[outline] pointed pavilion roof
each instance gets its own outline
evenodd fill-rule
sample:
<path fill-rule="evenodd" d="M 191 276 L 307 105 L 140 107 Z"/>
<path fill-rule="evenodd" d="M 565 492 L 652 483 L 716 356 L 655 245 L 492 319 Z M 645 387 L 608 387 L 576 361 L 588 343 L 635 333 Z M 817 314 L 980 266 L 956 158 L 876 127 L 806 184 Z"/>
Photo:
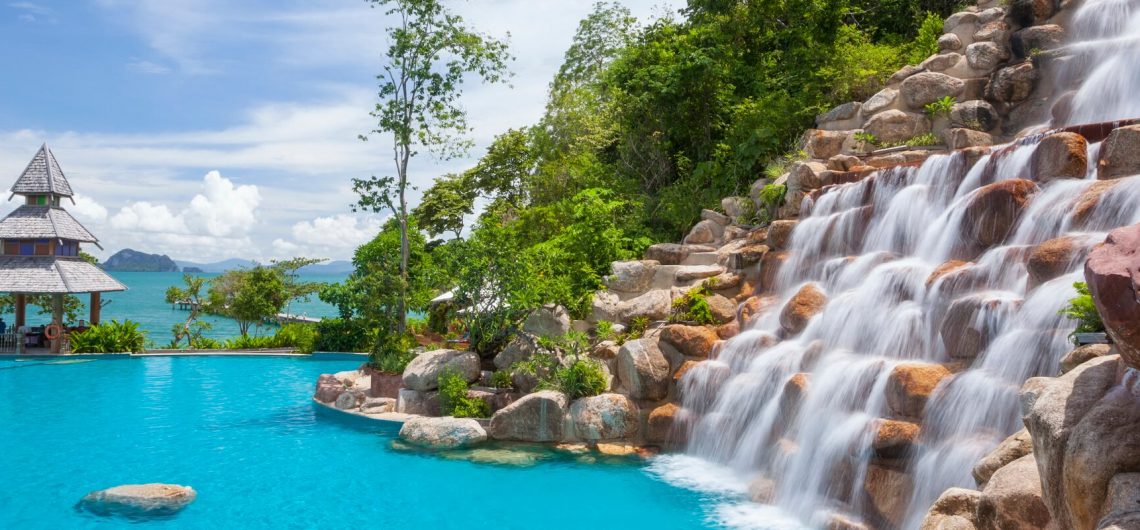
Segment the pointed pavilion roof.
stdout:
<path fill-rule="evenodd" d="M 45 143 L 41 147 L 11 189 L 13 194 L 54 194 L 67 197 L 73 196 L 72 190 L 54 155 Z"/>
<path fill-rule="evenodd" d="M 124 285 L 105 273 L 102 269 L 79 258 L 69 258 L 50 256 L 0 256 L 0 292 L 36 294 L 74 293 L 123 291 L 127 289 Z"/>
<path fill-rule="evenodd" d="M 0 221 L 0 239 L 43 239 L 72 240 L 85 243 L 98 243 L 98 239 L 65 210 L 59 207 L 40 205 L 22 205 Z"/>

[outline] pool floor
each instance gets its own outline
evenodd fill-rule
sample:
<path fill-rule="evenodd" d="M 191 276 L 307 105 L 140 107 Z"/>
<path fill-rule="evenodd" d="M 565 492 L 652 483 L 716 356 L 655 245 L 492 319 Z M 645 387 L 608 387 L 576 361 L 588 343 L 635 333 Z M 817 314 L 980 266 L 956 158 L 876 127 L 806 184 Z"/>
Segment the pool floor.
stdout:
<path fill-rule="evenodd" d="M 280 358 L 204 357 L 155 357 L 80 361 L 0 361 L 0 528 L 114 528 L 139 525 L 168 528 L 402 528 L 447 529 L 713 528 L 715 497 L 663 483 L 639 463 L 590 463 L 580 458 L 539 454 L 531 466 L 490 464 L 496 452 L 482 451 L 478 462 L 393 448 L 398 426 L 342 417 L 314 406 L 309 399 L 318 374 L 355 368 L 357 361 Z M 198 500 L 174 517 L 141 521 L 96 516 L 74 508 L 87 492 L 123 483 L 165 482 L 189 485 L 198 490 Z"/>

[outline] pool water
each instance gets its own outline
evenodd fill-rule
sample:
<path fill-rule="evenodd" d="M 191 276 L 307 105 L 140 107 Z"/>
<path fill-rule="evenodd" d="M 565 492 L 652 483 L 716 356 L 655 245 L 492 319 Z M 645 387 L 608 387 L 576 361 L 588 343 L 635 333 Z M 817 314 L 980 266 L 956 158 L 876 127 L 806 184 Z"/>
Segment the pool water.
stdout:
<path fill-rule="evenodd" d="M 355 361 L 284 358 L 188 357 L 41 361 L 0 361 L 0 528 L 114 528 L 139 525 L 139 521 L 97 516 L 75 509 L 76 502 L 90 491 L 127 483 L 164 482 L 194 486 L 198 500 L 173 517 L 143 521 L 143 526 L 170 528 L 385 528 L 459 529 L 714 528 L 716 516 L 707 511 L 718 499 L 665 483 L 640 463 L 590 464 L 569 457 L 551 458 L 526 467 L 471 462 L 393 448 L 398 426 L 352 418 L 316 407 L 309 400 L 318 374 L 355 368 Z"/>

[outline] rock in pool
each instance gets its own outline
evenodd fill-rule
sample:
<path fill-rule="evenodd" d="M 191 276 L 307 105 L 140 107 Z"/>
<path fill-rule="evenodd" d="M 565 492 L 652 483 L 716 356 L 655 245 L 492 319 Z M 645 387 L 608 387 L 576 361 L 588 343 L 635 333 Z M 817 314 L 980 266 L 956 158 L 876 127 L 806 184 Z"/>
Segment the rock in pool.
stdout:
<path fill-rule="evenodd" d="M 195 500 L 197 493 L 192 487 L 175 484 L 150 483 L 122 485 L 89 493 L 79 502 L 79 507 L 98 515 L 155 516 L 171 515 L 177 512 Z"/>

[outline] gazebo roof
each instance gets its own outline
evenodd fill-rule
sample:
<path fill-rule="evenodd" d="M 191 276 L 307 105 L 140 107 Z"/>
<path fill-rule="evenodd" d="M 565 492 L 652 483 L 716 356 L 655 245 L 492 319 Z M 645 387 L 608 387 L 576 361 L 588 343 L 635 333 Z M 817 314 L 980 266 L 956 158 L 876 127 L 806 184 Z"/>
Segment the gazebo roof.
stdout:
<path fill-rule="evenodd" d="M 0 239 L 61 239 L 92 243 L 97 243 L 97 238 L 67 212 L 61 208 L 43 205 L 22 205 L 0 221 Z"/>
<path fill-rule="evenodd" d="M 45 142 L 9 191 L 16 194 L 54 194 L 69 197 L 73 196 L 72 190 L 54 155 Z"/>
<path fill-rule="evenodd" d="M 63 258 L 52 256 L 0 256 L 0 292 L 32 294 L 67 294 L 116 291 L 125 291 L 126 287 L 96 266 L 79 258 Z"/>

